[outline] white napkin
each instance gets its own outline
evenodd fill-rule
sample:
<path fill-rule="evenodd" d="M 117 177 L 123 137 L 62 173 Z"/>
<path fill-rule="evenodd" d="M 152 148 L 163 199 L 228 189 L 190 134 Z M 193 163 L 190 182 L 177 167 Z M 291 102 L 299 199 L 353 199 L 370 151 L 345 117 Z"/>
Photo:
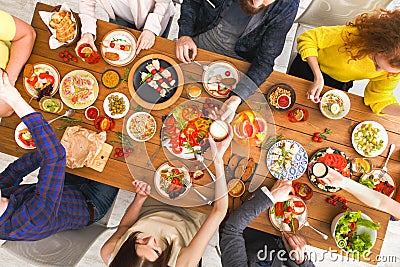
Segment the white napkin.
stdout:
<path fill-rule="evenodd" d="M 42 20 L 47 26 L 52 34 L 49 39 L 49 45 L 50 49 L 56 49 L 66 44 L 73 42 L 77 34 L 78 30 L 76 30 L 75 35 L 73 39 L 66 42 L 67 43 L 59 42 L 56 38 L 56 32 L 49 24 L 51 20 L 51 16 L 56 12 L 51 12 L 39 11 L 39 14 Z M 63 3 L 61 6 L 60 11 L 68 11 L 72 13 L 71 9 L 70 9 L 66 3 Z M 71 20 L 76 23 L 75 17 L 76 16 L 72 15 Z M 79 25 L 75 26 L 78 27 L 78 26 Z"/>

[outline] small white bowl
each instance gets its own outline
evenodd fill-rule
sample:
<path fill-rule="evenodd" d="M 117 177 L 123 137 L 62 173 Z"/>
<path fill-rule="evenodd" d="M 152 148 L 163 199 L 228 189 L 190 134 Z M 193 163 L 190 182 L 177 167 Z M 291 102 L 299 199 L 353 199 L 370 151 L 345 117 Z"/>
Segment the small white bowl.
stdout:
<path fill-rule="evenodd" d="M 340 90 L 334 89 L 335 90 L 330 90 L 325 93 L 322 97 L 319 106 L 321 113 L 326 117 L 330 119 L 340 119 L 346 116 L 350 110 L 350 104 L 351 106 L 350 100 L 346 93 Z M 328 105 L 329 105 L 326 101 L 327 97 L 329 96 L 332 95 L 339 98 L 343 101 L 343 105 L 342 107 L 337 104 L 332 104 L 329 108 Z M 340 110 L 336 114 L 331 111 L 331 109 L 333 105 L 335 105 L 335 108 L 340 108 Z"/>
<path fill-rule="evenodd" d="M 94 121 L 100 114 L 100 112 L 98 108 L 94 106 L 89 106 L 89 107 L 85 109 L 85 118 L 90 121 Z M 90 118 L 87 113 L 88 113 L 89 108 L 90 109 L 95 109 L 97 112 L 97 116 L 94 118 Z"/>

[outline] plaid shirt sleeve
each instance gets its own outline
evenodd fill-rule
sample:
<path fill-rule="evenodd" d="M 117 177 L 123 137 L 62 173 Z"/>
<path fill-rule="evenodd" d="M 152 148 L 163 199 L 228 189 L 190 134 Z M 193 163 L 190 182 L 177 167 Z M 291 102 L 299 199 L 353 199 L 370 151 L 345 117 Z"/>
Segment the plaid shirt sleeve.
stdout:
<path fill-rule="evenodd" d="M 31 133 L 34 141 L 37 147 L 37 151 L 30 156 L 34 165 L 33 168 L 39 165 L 40 169 L 39 171 L 38 182 L 36 186 L 34 197 L 26 201 L 22 204 L 25 208 L 20 208 L 14 213 L 13 218 L 14 222 L 20 225 L 24 225 L 23 221 L 37 225 L 44 225 L 51 217 L 55 215 L 58 211 L 63 190 L 64 182 L 66 156 L 65 149 L 60 143 L 56 135 L 40 113 L 36 112 L 27 115 L 21 118 Z M 20 163 L 21 165 L 30 166 L 31 162 Z"/>

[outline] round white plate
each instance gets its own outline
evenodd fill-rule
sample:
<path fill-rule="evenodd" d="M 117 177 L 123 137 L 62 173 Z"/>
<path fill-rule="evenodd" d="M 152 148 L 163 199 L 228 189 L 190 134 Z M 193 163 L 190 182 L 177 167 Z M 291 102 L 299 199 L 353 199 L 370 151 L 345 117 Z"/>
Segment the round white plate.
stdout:
<path fill-rule="evenodd" d="M 60 75 L 57 69 L 53 65 L 46 63 L 35 63 L 34 65 L 33 63 L 33 68 L 43 68 L 47 70 L 54 78 L 53 91 L 52 89 L 51 96 L 52 96 L 56 93 L 59 87 L 60 83 Z M 28 78 L 23 77 L 23 85 L 25 89 L 30 96 L 34 98 L 38 97 L 36 89 L 33 87 L 28 83 L 27 82 Z"/>
<path fill-rule="evenodd" d="M 154 180 L 155 189 L 160 195 L 169 199 L 171 199 L 168 193 L 161 189 L 160 186 L 160 182 L 162 178 L 161 178 L 160 174 L 161 170 L 167 169 L 170 167 L 174 167 L 167 162 L 166 162 L 159 167 L 155 173 Z M 185 175 L 185 180 L 186 178 L 189 182 L 190 180 L 190 176 L 189 172 L 185 167 L 181 167 L 179 168 L 175 167 L 181 171 L 183 171 Z M 176 198 L 173 198 L 173 200 L 176 200 L 181 198 L 189 191 L 187 187 L 186 186 L 186 190 Z"/>
<path fill-rule="evenodd" d="M 330 90 L 325 93 L 322 97 L 319 107 L 322 114 L 326 117 L 330 119 L 340 119 L 346 116 L 350 110 L 351 103 L 349 98 L 346 93 L 340 90 L 334 89 L 335 90 Z M 330 94 L 334 95 L 340 98 L 343 102 L 343 106 L 344 110 L 336 115 L 330 114 L 322 108 L 324 101 L 324 99 Z"/>
<path fill-rule="evenodd" d="M 122 29 L 116 29 L 118 30 L 113 30 L 107 33 L 103 38 L 101 47 L 101 53 L 104 60 L 111 65 L 120 67 L 125 66 L 132 62 L 136 55 L 136 50 L 137 42 L 135 37 L 130 31 Z M 107 46 L 102 44 L 107 44 L 115 40 L 124 40 L 121 42 L 129 44 L 132 48 L 128 51 L 125 51 Z M 104 54 L 107 52 L 117 53 L 119 56 L 119 60 L 115 61 L 106 58 Z"/>
<path fill-rule="evenodd" d="M 96 78 L 90 72 L 83 70 L 73 70 L 65 75 L 62 80 L 60 86 L 60 96 L 63 102 L 69 107 L 75 109 L 85 109 L 93 104 L 96 100 L 98 96 L 99 91 L 99 87 Z M 81 90 L 81 92 L 87 92 L 82 89 L 77 89 L 80 87 L 75 86 L 75 82 L 72 82 L 74 78 L 78 78 L 80 77 L 87 78 L 92 80 L 93 86 L 89 89 L 87 89 L 89 93 L 85 93 L 81 95 L 77 94 L 76 90 Z M 74 95 L 77 95 L 77 100 L 75 103 L 73 100 L 73 94 L 69 93 L 69 89 L 67 85 L 71 82 L 75 91 Z"/>
<path fill-rule="evenodd" d="M 129 100 L 125 94 L 118 92 L 113 92 L 106 96 L 103 103 L 103 108 L 106 115 L 114 119 L 118 119 L 122 118 L 128 113 L 130 104 L 129 101 Z M 125 105 L 125 110 L 123 113 L 119 114 L 112 115 L 108 108 L 109 102 L 109 101 L 108 97 L 111 96 L 115 96 L 115 95 L 119 97 L 120 98 L 122 97 L 124 101 Z"/>
<path fill-rule="evenodd" d="M 372 175 L 375 177 L 378 177 L 380 173 L 381 170 L 380 169 L 377 169 L 373 170 L 369 173 L 364 174 L 361 176 L 359 181 L 366 178 L 367 176 Z M 392 177 L 386 172 L 382 178 L 384 178 L 388 183 L 389 184 L 395 187 L 397 187 L 396 186 Z M 389 197 L 391 197 L 392 198 L 396 190 L 394 190 Z"/>
<path fill-rule="evenodd" d="M 268 169 L 272 175 L 277 179 L 296 180 L 303 175 L 307 168 L 308 161 L 308 157 L 306 152 L 303 146 L 297 142 L 292 140 L 283 140 L 274 144 L 269 150 L 267 154 L 266 161 Z M 299 149 L 292 159 L 290 168 L 286 170 L 283 163 L 280 166 L 281 171 L 276 170 L 272 170 L 272 164 L 276 161 L 273 157 L 273 151 L 284 143 L 288 143 L 296 145 Z"/>
<path fill-rule="evenodd" d="M 225 61 L 217 61 L 209 64 L 207 69 L 203 74 L 202 81 L 205 89 L 208 93 L 214 97 L 219 98 L 226 98 L 230 96 L 228 95 L 230 94 L 224 95 L 219 94 L 216 90 L 212 90 L 212 89 L 210 85 L 209 80 L 213 77 L 220 75 L 224 78 L 235 78 L 236 80 L 236 84 L 232 86 L 233 90 L 236 86 L 239 80 L 239 73 L 235 67 L 230 63 Z M 226 71 L 227 71 L 231 72 L 229 76 L 225 75 Z"/>
<path fill-rule="evenodd" d="M 296 217 L 299 221 L 299 231 L 304 225 L 304 223 L 307 219 L 307 207 L 303 200 L 300 198 L 296 196 L 291 195 L 290 194 L 289 199 L 293 199 L 293 201 L 301 201 L 305 205 L 305 209 L 303 213 L 299 215 L 295 215 L 295 219 Z M 269 210 L 269 216 L 271 223 L 277 230 L 281 230 L 281 225 L 283 222 L 284 218 L 279 218 L 275 217 L 275 214 L 272 214 L 272 208 L 275 206 L 272 206 Z"/>
<path fill-rule="evenodd" d="M 156 126 L 156 121 L 152 115 L 146 112 L 136 112 L 129 117 L 126 124 L 126 129 L 129 136 L 134 140 L 138 142 L 144 142 L 150 140 L 154 135 L 156 131 L 157 125 Z M 149 116 L 149 120 L 150 118 L 154 123 L 154 130 L 152 134 L 143 139 L 141 139 L 137 137 L 134 135 L 133 134 L 130 129 L 130 125 L 133 119 L 141 115 L 145 115 Z"/>
<path fill-rule="evenodd" d="M 15 140 L 17 144 L 21 147 L 25 149 L 34 149 L 37 147 L 35 146 L 26 146 L 19 138 L 19 131 L 25 128 L 27 128 L 25 124 L 22 122 L 19 124 L 18 124 L 15 130 Z"/>
<path fill-rule="evenodd" d="M 384 127 L 380 124 L 374 121 L 366 121 L 359 123 L 354 129 L 351 136 L 351 138 L 352 144 L 355 150 L 361 155 L 365 157 L 374 157 L 378 156 L 386 149 L 388 142 L 388 136 L 387 132 Z M 380 130 L 378 134 L 378 135 L 380 139 L 378 140 L 383 140 L 384 143 L 381 149 L 373 151 L 370 155 L 366 155 L 363 151 L 363 150 L 357 148 L 357 144 L 355 143 L 354 136 L 356 132 L 360 129 L 362 125 L 366 124 L 370 124 L 371 123 L 373 128 L 377 128 Z"/>

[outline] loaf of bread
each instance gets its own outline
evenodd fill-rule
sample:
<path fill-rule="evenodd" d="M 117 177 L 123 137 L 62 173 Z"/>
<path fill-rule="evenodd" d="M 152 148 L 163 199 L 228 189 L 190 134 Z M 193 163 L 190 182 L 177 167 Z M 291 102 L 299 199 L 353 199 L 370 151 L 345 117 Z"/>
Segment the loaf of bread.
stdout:
<path fill-rule="evenodd" d="M 71 40 L 75 37 L 76 31 L 76 23 L 72 21 L 70 12 L 62 11 L 58 12 L 56 12 L 51 16 L 51 20 L 49 24 L 50 26 L 56 30 L 56 39 L 61 42 L 66 42 Z"/>

